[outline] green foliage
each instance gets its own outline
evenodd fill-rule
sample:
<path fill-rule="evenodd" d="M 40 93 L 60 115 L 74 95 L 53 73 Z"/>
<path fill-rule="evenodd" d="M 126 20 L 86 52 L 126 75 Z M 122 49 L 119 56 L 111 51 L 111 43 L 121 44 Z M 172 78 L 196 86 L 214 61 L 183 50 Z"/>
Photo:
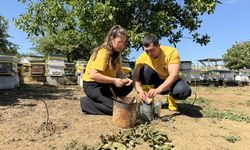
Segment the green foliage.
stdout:
<path fill-rule="evenodd" d="M 41 38 L 36 38 L 36 40 L 33 40 L 34 46 L 34 50 L 38 53 L 42 54 L 46 56 L 50 54 L 58 54 L 63 55 L 67 57 L 67 61 L 71 61 L 79 59 L 79 58 L 84 59 L 88 59 L 90 52 L 89 48 L 88 50 L 83 44 L 85 43 L 80 42 L 83 36 L 79 35 L 76 33 L 68 31 L 62 31 L 58 34 L 54 34 Z M 79 43 L 76 43 L 76 41 L 79 41 Z"/>
<path fill-rule="evenodd" d="M 66 145 L 66 149 L 69 150 L 84 150 L 88 148 L 89 150 L 96 149 L 101 149 L 99 150 L 106 149 L 114 149 L 125 150 L 130 147 L 136 147 L 137 144 L 141 144 L 142 141 L 149 143 L 149 146 L 153 148 L 151 149 L 158 150 L 170 150 L 174 148 L 174 145 L 170 143 L 170 141 L 166 135 L 161 134 L 148 125 L 141 125 L 137 127 L 127 131 L 121 132 L 121 130 L 118 134 L 114 135 L 102 135 L 101 138 L 101 143 L 96 147 L 92 147 L 73 141 L 69 144 Z"/>
<path fill-rule="evenodd" d="M 141 40 L 147 32 L 152 32 L 161 37 L 167 37 L 171 43 L 178 43 L 183 36 L 183 31 L 187 30 L 190 34 L 195 42 L 205 45 L 209 42 L 209 35 L 201 35 L 195 31 L 201 26 L 202 21 L 199 17 L 205 13 L 210 14 L 214 13 L 215 8 L 218 3 L 221 3 L 217 0 L 203 1 L 202 0 L 194 1 L 187 0 L 181 1 L 172 0 L 168 1 L 159 0 L 155 1 L 135 0 L 119 0 L 115 1 L 107 0 L 106 1 L 100 0 L 70 0 L 45 0 L 41 1 L 23 0 L 18 0 L 29 5 L 26 13 L 19 16 L 21 17 L 15 20 L 16 26 L 26 32 L 30 38 L 38 38 L 38 42 L 35 48 L 38 51 L 45 54 L 50 52 L 45 48 L 46 42 L 53 47 L 49 48 L 58 53 L 63 52 L 69 55 L 75 52 L 81 51 L 85 57 L 89 56 L 90 50 L 102 43 L 103 39 L 110 27 L 115 24 L 119 24 L 127 29 L 130 39 L 130 44 L 129 48 L 136 48 L 140 46 Z M 126 54 L 130 52 L 127 50 Z"/>
<path fill-rule="evenodd" d="M 223 138 L 227 141 L 231 143 L 235 143 L 235 142 L 240 140 L 240 137 L 239 136 L 229 135 L 227 136 L 223 136 Z"/>
<path fill-rule="evenodd" d="M 3 54 L 17 54 L 17 52 L 18 46 L 15 44 L 9 41 L 8 41 L 7 37 L 8 38 L 11 36 L 7 33 L 8 27 L 8 22 L 4 17 L 0 15 L 0 55 Z"/>
<path fill-rule="evenodd" d="M 78 141 L 73 140 L 73 141 L 66 145 L 65 150 L 93 150 L 95 149 L 87 145 L 76 142 Z"/>
<path fill-rule="evenodd" d="M 247 100 L 246 103 L 247 106 L 250 107 L 250 100 Z"/>
<path fill-rule="evenodd" d="M 184 103 L 197 105 L 203 108 L 207 106 L 208 104 L 209 106 L 209 102 L 208 99 L 201 97 L 196 98 L 198 99 L 190 98 L 189 98 L 185 101 L 183 101 Z"/>
<path fill-rule="evenodd" d="M 237 43 L 235 44 L 230 48 L 227 51 L 223 56 L 223 61 L 225 62 L 225 66 L 230 69 L 237 69 L 235 70 L 247 68 L 248 70 L 250 67 L 250 41 L 246 41 L 248 42 Z"/>
<path fill-rule="evenodd" d="M 229 110 L 223 111 L 219 111 L 215 109 L 209 109 L 203 112 L 203 113 L 205 117 L 214 118 L 216 118 L 220 120 L 223 119 L 228 119 L 234 121 L 242 122 L 246 122 L 249 123 L 250 121 L 250 117 L 245 114 L 241 114 L 235 113 Z"/>
<path fill-rule="evenodd" d="M 129 145 L 133 147 L 134 147 L 138 144 L 140 144 L 140 142 L 139 140 L 141 139 L 146 142 L 150 144 L 148 145 L 154 149 L 161 149 L 167 147 L 165 146 L 169 146 L 169 149 L 173 148 L 173 146 L 170 142 L 167 136 L 159 133 L 159 131 L 154 130 L 154 129 L 147 125 L 141 125 L 136 128 L 123 133 L 121 131 L 119 134 L 115 135 L 111 135 L 103 136 L 101 137 L 103 145 L 102 143 L 101 147 L 105 147 L 109 145 L 110 145 L 110 141 L 111 143 L 115 142 L 123 144 L 125 146 L 129 147 Z"/>

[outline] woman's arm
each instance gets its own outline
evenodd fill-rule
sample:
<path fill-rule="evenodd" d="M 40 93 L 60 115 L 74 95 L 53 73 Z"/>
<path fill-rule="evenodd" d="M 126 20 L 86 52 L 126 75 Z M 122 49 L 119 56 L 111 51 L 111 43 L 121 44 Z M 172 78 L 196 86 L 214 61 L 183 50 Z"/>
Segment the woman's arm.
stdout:
<path fill-rule="evenodd" d="M 126 77 L 126 76 L 122 71 L 121 69 L 120 69 L 117 74 L 117 77 L 122 78 L 123 81 L 126 86 L 128 86 L 132 84 L 133 82 L 134 81 L 130 79 Z"/>
<path fill-rule="evenodd" d="M 95 69 L 91 69 L 90 72 L 90 77 L 91 79 L 97 81 L 95 82 L 104 83 L 109 83 L 113 84 L 117 87 L 122 87 L 124 84 L 123 80 L 120 78 L 115 78 L 107 76 L 106 76 L 102 74 L 96 70 Z"/>

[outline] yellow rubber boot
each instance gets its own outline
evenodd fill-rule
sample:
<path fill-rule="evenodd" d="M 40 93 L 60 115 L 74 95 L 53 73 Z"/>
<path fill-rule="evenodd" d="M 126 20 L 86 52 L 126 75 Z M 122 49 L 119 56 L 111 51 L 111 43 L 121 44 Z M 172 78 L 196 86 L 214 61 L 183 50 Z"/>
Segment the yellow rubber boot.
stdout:
<path fill-rule="evenodd" d="M 177 111 L 178 109 L 178 107 L 176 103 L 175 104 L 175 100 L 172 96 L 168 95 L 168 107 L 170 111 Z"/>

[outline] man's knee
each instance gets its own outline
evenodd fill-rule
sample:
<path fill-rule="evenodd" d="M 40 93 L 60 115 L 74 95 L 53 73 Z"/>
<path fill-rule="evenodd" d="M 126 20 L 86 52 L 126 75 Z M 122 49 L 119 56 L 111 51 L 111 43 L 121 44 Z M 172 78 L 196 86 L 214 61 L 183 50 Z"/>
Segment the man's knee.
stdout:
<path fill-rule="evenodd" d="M 191 89 L 187 83 L 183 80 L 179 80 L 175 85 L 173 88 L 172 93 L 172 97 L 179 100 L 183 100 L 190 96 L 191 96 Z"/>
<path fill-rule="evenodd" d="M 140 74 L 139 72 L 141 83 L 145 85 L 150 85 L 155 84 L 155 81 L 159 79 L 159 78 L 156 72 L 151 67 L 146 64 L 145 63 L 141 69 L 140 70 Z"/>

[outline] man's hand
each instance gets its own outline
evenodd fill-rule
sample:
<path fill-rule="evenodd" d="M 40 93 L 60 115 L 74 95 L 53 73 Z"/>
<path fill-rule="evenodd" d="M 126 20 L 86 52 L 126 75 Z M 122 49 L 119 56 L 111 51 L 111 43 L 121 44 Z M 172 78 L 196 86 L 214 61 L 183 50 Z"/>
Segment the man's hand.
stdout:
<path fill-rule="evenodd" d="M 128 86 L 132 84 L 133 82 L 134 81 L 128 78 L 125 79 L 122 79 L 125 85 Z"/>
<path fill-rule="evenodd" d="M 149 90 L 148 93 L 147 97 L 150 98 L 154 98 L 156 95 L 161 93 L 163 91 L 160 91 L 160 90 L 156 88 L 156 89 L 153 88 Z"/>
<path fill-rule="evenodd" d="M 139 92 L 138 95 L 140 100 L 145 101 L 147 100 L 147 94 L 143 91 L 141 92 Z"/>
<path fill-rule="evenodd" d="M 114 85 L 117 87 L 121 87 L 125 84 L 123 80 L 124 79 L 116 78 L 114 81 Z"/>

